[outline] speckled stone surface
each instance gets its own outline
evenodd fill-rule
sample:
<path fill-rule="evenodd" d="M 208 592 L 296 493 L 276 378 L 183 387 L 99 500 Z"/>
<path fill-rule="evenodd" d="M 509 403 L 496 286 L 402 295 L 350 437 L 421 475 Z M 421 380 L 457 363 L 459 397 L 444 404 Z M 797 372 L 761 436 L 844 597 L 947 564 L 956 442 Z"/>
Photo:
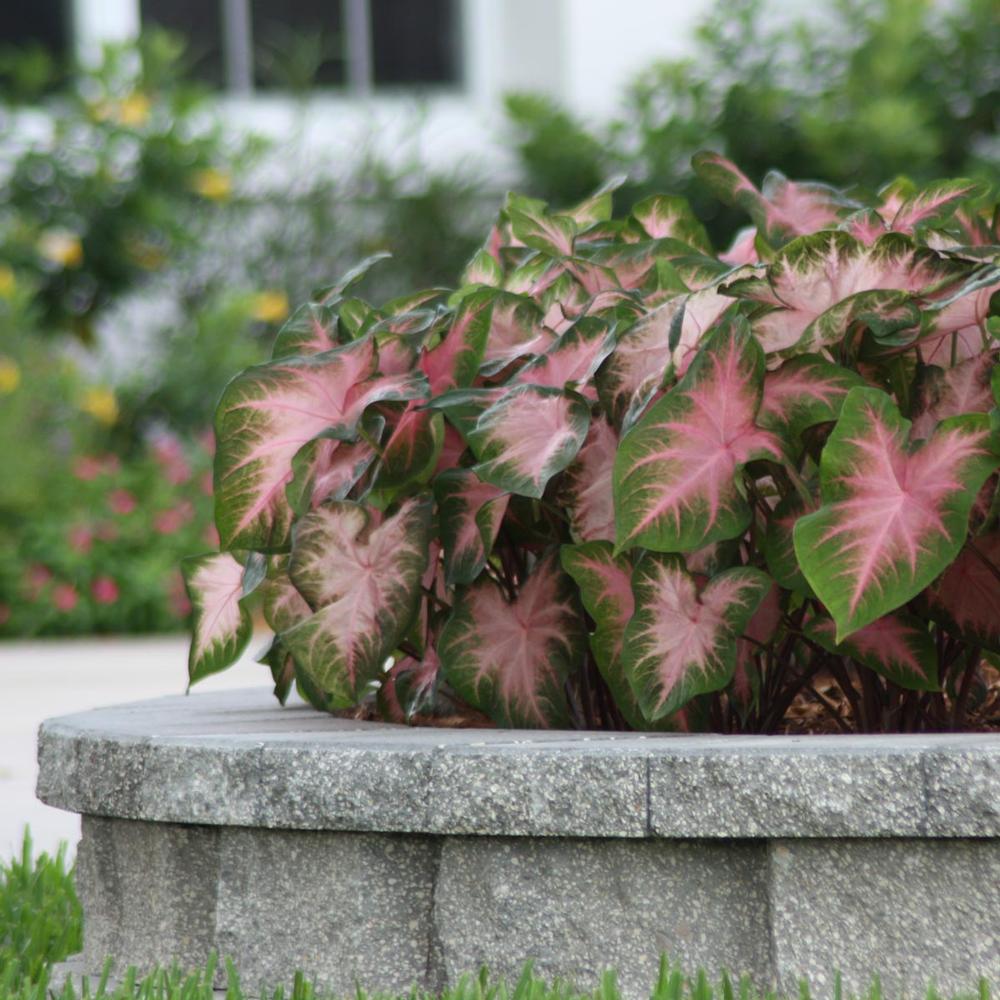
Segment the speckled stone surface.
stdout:
<path fill-rule="evenodd" d="M 184 968 L 205 963 L 215 937 L 216 902 L 219 883 L 219 829 L 117 820 L 85 816 L 76 864 L 76 884 L 85 915 L 83 961 L 91 971 L 98 972 L 107 956 L 127 956 L 127 962 L 145 970 L 175 961 Z"/>
<path fill-rule="evenodd" d="M 978 976 L 1000 983 L 1000 844 L 995 840 L 925 840 L 794 840 L 773 842 L 771 849 L 772 931 L 776 972 L 784 988 L 794 995 L 798 976 L 808 975 L 814 987 L 813 995 L 832 995 L 833 970 L 841 970 L 845 994 L 863 995 L 870 983 L 873 970 L 879 970 L 885 996 L 922 996 L 928 979 L 933 977 L 943 995 L 975 994 Z"/>
<path fill-rule="evenodd" d="M 485 964 L 509 979 L 517 976 L 525 960 L 532 957 L 540 974 L 568 978 L 583 988 L 592 988 L 604 968 L 615 967 L 625 996 L 646 998 L 655 982 L 660 951 L 683 959 L 687 967 L 728 968 L 750 973 L 758 983 L 772 979 L 768 939 L 767 847 L 760 843 L 547 839 L 458 837 L 445 840 L 436 890 L 435 921 L 446 978 L 453 982 L 457 975 Z"/>
<path fill-rule="evenodd" d="M 422 729 L 335 719 L 303 706 L 283 709 L 260 690 L 158 699 L 49 720 L 40 732 L 38 795 L 47 804 L 82 813 L 169 822 L 276 828 L 524 836 L 747 838 L 850 836 L 1000 837 L 1000 736 L 731 737 L 487 730 Z"/>
<path fill-rule="evenodd" d="M 735 737 L 422 729 L 334 719 L 304 708 L 282 710 L 262 692 L 232 692 L 125 705 L 50 721 L 41 730 L 39 795 L 46 803 L 86 814 L 77 875 L 85 912 L 84 965 L 96 972 L 107 953 L 123 964 L 201 963 L 211 949 L 236 957 L 246 987 L 287 984 L 299 968 L 334 993 L 351 993 L 356 979 L 375 990 L 437 989 L 485 961 L 497 972 L 513 976 L 528 957 L 544 972 L 592 988 L 602 967 L 615 964 L 627 999 L 647 996 L 661 949 L 686 965 L 749 971 L 763 987 L 809 975 L 822 995 L 838 967 L 850 991 L 864 991 L 872 971 L 881 971 L 891 994 L 934 978 L 944 991 L 968 989 L 979 974 L 1000 982 L 1000 739 L 994 736 L 886 737 Z"/>
<path fill-rule="evenodd" d="M 368 833 L 263 831 L 225 827 L 221 841 L 218 897 L 216 907 L 216 942 L 220 954 L 233 956 L 244 983 L 289 983 L 292 971 L 299 970 L 337 996 L 351 996 L 358 982 L 371 991 L 406 992 L 413 985 L 439 987 L 437 968 L 429 968 L 433 897 L 439 845 L 435 838 Z"/>

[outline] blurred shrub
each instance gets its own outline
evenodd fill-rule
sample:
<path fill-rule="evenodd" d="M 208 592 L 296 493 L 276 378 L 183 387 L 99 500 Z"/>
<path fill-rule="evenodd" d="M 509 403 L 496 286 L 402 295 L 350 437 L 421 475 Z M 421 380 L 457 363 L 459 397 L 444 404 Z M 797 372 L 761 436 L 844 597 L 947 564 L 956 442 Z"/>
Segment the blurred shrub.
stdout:
<path fill-rule="evenodd" d="M 181 558 L 213 546 L 211 482 L 203 434 L 229 375 L 268 356 L 265 343 L 287 316 L 289 301 L 303 301 L 362 256 L 383 250 L 394 254 L 364 279 L 365 293 L 385 299 L 414 287 L 451 282 L 471 254 L 492 205 L 480 186 L 456 174 L 437 175 L 412 156 L 393 166 L 367 155 L 347 174 L 335 177 L 298 153 L 296 134 L 280 150 L 254 136 L 233 138 L 222 126 L 205 93 L 185 82 L 186 56 L 174 37 L 154 31 L 132 46 L 111 46 L 100 66 L 68 72 L 31 54 L 0 54 L 0 446 L 7 458 L 0 486 L 0 636 L 181 628 L 189 607 L 177 569 Z"/>
<path fill-rule="evenodd" d="M 10 161 L 0 191 L 0 262 L 34 281 L 40 331 L 50 334 L 71 330 L 87 343 L 93 337 L 93 323 L 100 313 L 168 265 L 197 235 L 191 220 L 197 211 L 202 227 L 209 221 L 204 215 L 226 199 L 231 174 L 246 167 L 256 144 L 226 145 L 218 127 L 205 122 L 203 95 L 182 82 L 182 51 L 171 36 L 156 32 L 145 35 L 138 46 L 109 46 L 99 67 L 79 70 L 73 84 L 32 107 L 8 103 L 3 113 L 10 125 L 3 152 Z M 21 94 L 17 87 L 6 91 L 9 102 Z"/>
<path fill-rule="evenodd" d="M 945 5 L 926 0 L 838 0 L 804 20 L 793 20 L 774 3 L 761 0 L 720 1 L 698 29 L 691 58 L 656 64 L 641 74 L 627 94 L 620 116 L 605 129 L 593 130 L 549 99 L 516 95 L 508 99 L 507 108 L 528 187 L 540 196 L 565 205 L 582 198 L 607 176 L 625 171 L 631 180 L 621 193 L 625 208 L 651 193 L 667 191 L 687 196 L 718 242 L 726 242 L 741 220 L 733 210 L 720 209 L 690 171 L 691 154 L 708 145 L 737 160 L 755 182 L 773 167 L 789 176 L 820 179 L 868 196 L 887 177 L 903 172 L 917 181 L 962 174 L 996 180 L 1000 154 L 1000 9 L 995 0 L 959 0 Z"/>

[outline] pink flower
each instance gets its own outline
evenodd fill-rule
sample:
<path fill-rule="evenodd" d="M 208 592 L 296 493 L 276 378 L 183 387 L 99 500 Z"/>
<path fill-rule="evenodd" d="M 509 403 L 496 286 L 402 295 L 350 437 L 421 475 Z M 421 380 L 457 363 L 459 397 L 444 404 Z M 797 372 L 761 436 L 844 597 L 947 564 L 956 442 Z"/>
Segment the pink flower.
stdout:
<path fill-rule="evenodd" d="M 108 501 L 110 509 L 115 513 L 121 515 L 126 515 L 134 511 L 137 505 L 136 499 L 132 493 L 124 489 L 115 489 L 109 494 Z"/>
<path fill-rule="evenodd" d="M 68 543 L 71 549 L 77 553 L 84 554 L 90 551 L 94 537 L 94 532 L 88 527 L 84 525 L 77 525 L 70 529 L 68 536 Z"/>
<path fill-rule="evenodd" d="M 214 486 L 213 475 L 211 471 L 207 471 L 202 476 L 200 482 L 200 487 L 205 496 L 212 496 L 214 491 Z"/>
<path fill-rule="evenodd" d="M 95 601 L 100 604 L 112 604 L 116 602 L 120 595 L 120 590 L 115 580 L 108 576 L 99 576 L 91 584 L 91 593 Z"/>
<path fill-rule="evenodd" d="M 92 456 L 82 456 L 74 460 L 72 470 L 74 476 L 81 481 L 91 481 L 97 478 L 101 474 L 103 470 L 101 462 L 96 458 Z"/>
<path fill-rule="evenodd" d="M 81 456 L 74 460 L 73 467 L 73 475 L 83 481 L 91 481 L 103 474 L 112 474 L 120 471 L 121 465 L 119 459 L 114 454 L 108 453 L 102 456 Z"/>
<path fill-rule="evenodd" d="M 166 535 L 176 532 L 194 516 L 194 508 L 190 501 L 184 499 L 175 507 L 157 514 L 154 520 L 154 528 L 158 533 Z"/>
<path fill-rule="evenodd" d="M 24 578 L 24 583 L 29 596 L 31 599 L 37 598 L 43 589 L 52 580 L 52 573 L 47 567 L 39 563 L 31 565 L 26 571 Z"/>
<path fill-rule="evenodd" d="M 157 437 L 153 445 L 153 452 L 156 459 L 161 466 L 168 481 L 175 486 L 188 481 L 191 476 L 191 469 L 184 455 L 182 447 L 178 438 L 169 432 L 164 432 Z"/>
<path fill-rule="evenodd" d="M 60 583 L 55 586 L 52 593 L 52 602 L 59 611 L 64 612 L 72 611 L 76 606 L 79 599 L 77 591 L 71 584 L 65 583 Z"/>
<path fill-rule="evenodd" d="M 180 513 L 177 509 L 171 509 L 157 514 L 154 519 L 154 530 L 158 533 L 164 535 L 169 535 L 174 533 L 180 529 L 184 523 Z"/>

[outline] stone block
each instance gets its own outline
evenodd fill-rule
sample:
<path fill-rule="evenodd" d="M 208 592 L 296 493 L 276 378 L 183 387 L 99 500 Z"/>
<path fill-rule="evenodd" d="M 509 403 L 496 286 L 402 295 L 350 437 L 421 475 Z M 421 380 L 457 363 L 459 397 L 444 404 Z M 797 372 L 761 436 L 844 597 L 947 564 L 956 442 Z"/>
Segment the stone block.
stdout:
<path fill-rule="evenodd" d="M 581 990 L 594 987 L 603 968 L 616 966 L 624 996 L 632 1000 L 648 997 L 655 980 L 659 954 L 664 951 L 687 966 L 748 972 L 760 983 L 770 982 L 766 848 L 761 843 L 706 843 L 597 839 L 450 837 L 444 840 L 436 894 L 435 917 L 446 979 L 452 983 L 459 974 L 487 964 L 493 973 L 516 978 L 526 959 L 533 959 L 539 974 L 571 979 Z"/>
<path fill-rule="evenodd" d="M 775 961 L 780 983 L 793 996 L 798 976 L 808 976 L 815 995 L 830 995 L 835 969 L 842 973 L 845 995 L 866 993 L 874 971 L 880 974 L 885 996 L 923 996 L 927 982 L 933 980 L 943 994 L 974 993 L 979 975 L 1000 983 L 1000 843 L 994 840 L 776 840 L 771 847 L 771 913 Z"/>
<path fill-rule="evenodd" d="M 298 969 L 324 989 L 342 997 L 352 995 L 358 982 L 371 993 L 408 991 L 412 985 L 439 987 L 431 958 L 433 889 L 438 857 L 437 839 L 388 834 L 290 831 L 226 828 L 222 831 L 216 925 L 219 954 L 233 957 L 246 989 L 256 996 L 259 985 L 291 987 L 290 975 Z"/>
<path fill-rule="evenodd" d="M 487 834 L 499 836 L 559 836 L 568 833 L 581 837 L 643 837 L 647 835 L 647 803 L 646 758 L 601 748 L 590 751 L 567 747 L 553 748 L 543 745 L 527 750 L 486 750 L 458 749 L 434 755 L 431 761 L 431 792 L 427 817 L 429 830 L 447 834 Z"/>
<path fill-rule="evenodd" d="M 177 961 L 183 968 L 205 963 L 214 945 L 219 861 L 219 832 L 218 828 L 159 824 L 84 816 L 77 860 L 77 887 L 84 913 L 84 965 L 93 972 L 99 972 L 106 957 L 147 970 Z"/>
<path fill-rule="evenodd" d="M 822 737 L 811 737 L 821 743 L 801 745 L 785 738 L 779 743 L 757 741 L 749 746 L 729 745 L 719 738 L 705 751 L 659 754 L 650 761 L 650 826 L 654 835 L 666 837 L 801 837 L 919 835 L 925 823 L 923 770 L 920 753 L 891 753 L 891 743 L 884 742 L 863 750 L 824 742 Z"/>

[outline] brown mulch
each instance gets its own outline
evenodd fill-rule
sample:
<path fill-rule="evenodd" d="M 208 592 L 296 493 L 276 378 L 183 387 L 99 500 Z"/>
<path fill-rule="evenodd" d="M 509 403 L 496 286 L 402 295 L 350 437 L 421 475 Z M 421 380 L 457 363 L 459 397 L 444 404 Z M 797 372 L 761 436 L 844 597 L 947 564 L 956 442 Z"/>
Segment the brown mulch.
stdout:
<path fill-rule="evenodd" d="M 853 721 L 850 701 L 833 678 L 821 676 L 812 685 L 822 701 L 808 692 L 799 695 L 788 710 L 782 733 L 789 735 L 842 735 L 845 727 L 838 724 L 834 716 L 839 715 L 849 730 L 856 731 Z M 969 732 L 1000 732 L 1000 670 L 985 664 L 981 667 L 981 682 L 967 712 L 962 731 Z M 455 729 L 468 728 L 497 728 L 495 723 L 484 714 L 470 708 L 466 711 L 439 715 L 417 714 L 407 721 L 411 726 Z M 334 713 L 337 717 L 370 721 L 384 721 L 372 705 L 367 704 Z M 949 711 L 952 707 L 946 694 L 945 703 Z"/>

